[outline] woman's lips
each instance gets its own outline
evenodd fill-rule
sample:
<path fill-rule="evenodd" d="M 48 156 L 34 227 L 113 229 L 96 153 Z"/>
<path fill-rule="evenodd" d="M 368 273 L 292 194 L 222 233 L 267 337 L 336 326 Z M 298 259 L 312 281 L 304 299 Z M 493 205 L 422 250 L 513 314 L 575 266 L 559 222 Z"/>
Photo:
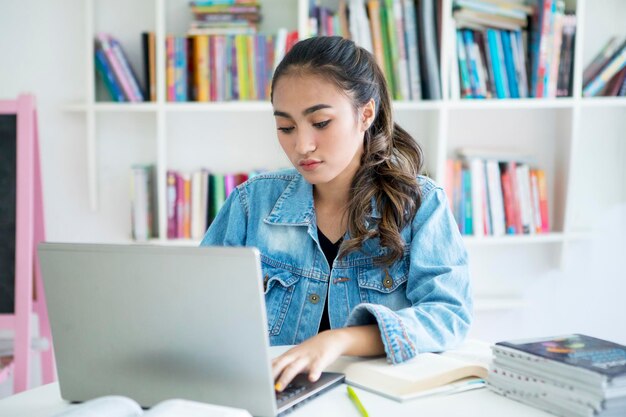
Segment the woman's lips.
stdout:
<path fill-rule="evenodd" d="M 299 165 L 303 170 L 308 171 L 312 171 L 316 169 L 322 162 L 318 160 L 314 160 L 308 159 L 307 160 L 303 160 L 299 162 Z"/>

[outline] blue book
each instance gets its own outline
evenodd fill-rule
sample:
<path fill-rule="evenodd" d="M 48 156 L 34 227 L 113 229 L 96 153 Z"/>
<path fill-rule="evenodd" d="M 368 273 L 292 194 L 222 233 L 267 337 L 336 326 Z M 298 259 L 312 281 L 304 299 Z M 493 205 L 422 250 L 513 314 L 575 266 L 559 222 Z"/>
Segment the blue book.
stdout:
<path fill-rule="evenodd" d="M 466 30 L 462 30 L 468 68 L 470 84 L 473 97 L 479 98 L 480 92 L 480 82 L 479 78 L 476 58 L 473 52 L 473 47 L 474 43 L 473 34 L 471 30 L 464 29 Z"/>
<path fill-rule="evenodd" d="M 457 43 L 457 52 L 459 64 L 460 79 L 461 91 L 461 97 L 466 98 L 473 98 L 472 92 L 469 72 L 468 67 L 468 62 L 464 45 L 463 36 L 461 30 L 456 30 Z"/>
<path fill-rule="evenodd" d="M 471 172 L 467 169 L 463 169 L 463 200 L 462 204 L 463 208 L 463 214 L 464 230 L 466 235 L 471 235 L 474 233 L 473 228 L 473 224 L 471 183 Z"/>
<path fill-rule="evenodd" d="M 127 101 L 115 77 L 111 68 L 106 59 L 104 52 L 100 49 L 96 49 L 95 56 L 95 62 L 96 68 L 98 72 L 101 76 L 110 95 L 113 100 L 117 102 L 123 102 Z"/>
<path fill-rule="evenodd" d="M 177 37 L 175 41 L 175 64 L 176 82 L 175 87 L 176 97 L 176 101 L 181 102 L 187 101 L 187 45 L 186 38 L 182 37 Z"/>
<path fill-rule="evenodd" d="M 496 98 L 506 98 L 505 90 L 504 85 L 504 81 L 500 65 L 500 61 L 498 45 L 497 39 L 499 38 L 499 33 L 494 29 L 487 29 L 487 35 L 489 46 L 489 50 L 495 82 L 496 90 Z"/>
<path fill-rule="evenodd" d="M 518 80 L 517 79 L 514 59 L 512 46 L 511 44 L 509 32 L 504 30 L 500 32 L 502 43 L 505 61 L 505 65 L 507 74 L 509 89 L 511 98 L 519 98 Z"/>

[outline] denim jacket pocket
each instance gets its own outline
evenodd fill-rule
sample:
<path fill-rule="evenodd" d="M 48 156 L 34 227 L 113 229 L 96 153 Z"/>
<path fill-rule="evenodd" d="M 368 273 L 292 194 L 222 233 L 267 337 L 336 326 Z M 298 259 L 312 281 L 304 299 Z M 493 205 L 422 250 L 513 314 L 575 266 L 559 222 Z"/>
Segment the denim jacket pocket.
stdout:
<path fill-rule="evenodd" d="M 410 303 L 406 295 L 406 285 L 408 278 L 407 255 L 400 260 L 389 266 L 372 264 L 359 267 L 358 276 L 358 282 L 361 302 L 367 303 L 382 304 L 394 310 L 410 306 Z"/>
<path fill-rule="evenodd" d="M 286 270 L 270 265 L 264 261 L 262 255 L 262 260 L 261 264 L 262 268 L 264 290 L 269 332 L 270 336 L 274 336 L 279 334 L 290 304 L 296 284 L 300 277 Z"/>

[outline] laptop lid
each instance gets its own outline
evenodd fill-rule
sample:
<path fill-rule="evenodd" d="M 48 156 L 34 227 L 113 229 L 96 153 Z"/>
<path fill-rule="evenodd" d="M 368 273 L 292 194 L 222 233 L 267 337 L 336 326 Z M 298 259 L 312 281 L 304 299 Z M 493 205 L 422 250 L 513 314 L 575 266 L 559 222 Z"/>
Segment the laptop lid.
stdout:
<path fill-rule="evenodd" d="M 148 407 L 168 398 L 180 398 L 244 408 L 258 416 L 274 416 L 277 412 L 268 349 L 269 343 L 258 250 L 254 248 L 147 246 L 130 245 L 44 243 L 38 246 L 53 338 L 62 398 L 72 401 L 83 401 L 103 395 L 125 395 Z"/>

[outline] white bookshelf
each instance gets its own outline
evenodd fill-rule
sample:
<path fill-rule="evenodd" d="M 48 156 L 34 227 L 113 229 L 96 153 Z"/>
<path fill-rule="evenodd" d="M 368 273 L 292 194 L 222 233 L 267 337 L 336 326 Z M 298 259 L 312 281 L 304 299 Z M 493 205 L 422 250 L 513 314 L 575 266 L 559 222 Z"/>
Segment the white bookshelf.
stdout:
<path fill-rule="evenodd" d="M 538 165 L 546 170 L 548 180 L 551 233 L 544 235 L 464 238 L 470 253 L 472 274 L 480 310 L 492 311 L 507 308 L 522 308 L 521 293 L 536 274 L 560 267 L 564 251 L 587 236 L 597 216 L 614 204 L 626 202 L 626 169 L 620 161 L 626 159 L 626 98 L 582 99 L 582 70 L 612 34 L 625 34 L 626 4 L 623 0 L 606 0 L 592 6 L 590 0 L 567 0 L 566 6 L 577 14 L 573 97 L 555 99 L 449 100 L 450 64 L 442 58 L 441 78 L 444 97 L 441 101 L 400 101 L 393 103 L 397 121 L 415 137 L 424 148 L 427 173 L 442 185 L 445 180 L 445 160 L 460 146 L 513 148 L 534 156 Z M 92 210 L 103 212 L 112 229 L 106 240 L 130 241 L 129 167 L 131 163 L 156 163 L 158 175 L 159 236 L 166 236 L 165 173 L 167 169 L 194 170 L 204 166 L 222 172 L 267 168 L 271 169 L 289 166 L 277 142 L 271 106 L 268 102 L 172 103 L 165 102 L 165 33 L 183 34 L 191 17 L 186 0 L 87 0 L 85 10 L 85 96 L 66 105 L 63 110 L 85 117 L 85 133 L 88 186 Z M 139 104 L 102 102 L 103 90 L 95 87 L 92 36 L 99 31 L 111 32 L 122 42 L 136 69 L 141 68 L 140 32 L 154 30 L 157 36 L 157 102 Z M 274 32 L 279 28 L 306 30 L 308 0 L 263 0 L 263 32 Z M 443 0 L 444 13 L 441 57 L 451 57 L 449 37 L 452 0 Z M 159 239 L 156 244 L 198 244 L 193 241 L 170 241 Z M 337 0 L 324 0 L 323 4 L 336 4 Z"/>

